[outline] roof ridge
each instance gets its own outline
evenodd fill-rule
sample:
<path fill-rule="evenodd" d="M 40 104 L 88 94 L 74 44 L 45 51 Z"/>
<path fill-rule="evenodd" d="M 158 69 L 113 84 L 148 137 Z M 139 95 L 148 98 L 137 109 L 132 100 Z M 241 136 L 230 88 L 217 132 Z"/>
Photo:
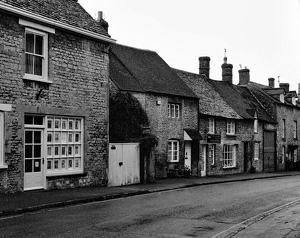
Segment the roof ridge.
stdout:
<path fill-rule="evenodd" d="M 117 43 L 114 44 L 117 45 L 128 48 L 131 48 L 137 50 L 147 51 L 150 52 L 158 54 L 157 53 L 157 52 L 152 50 L 139 48 L 131 46 L 121 44 Z"/>

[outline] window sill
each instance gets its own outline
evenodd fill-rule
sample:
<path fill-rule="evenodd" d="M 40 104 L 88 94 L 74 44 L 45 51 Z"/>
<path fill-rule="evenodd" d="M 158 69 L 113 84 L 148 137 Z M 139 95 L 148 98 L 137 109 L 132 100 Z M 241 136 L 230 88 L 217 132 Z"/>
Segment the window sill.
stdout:
<path fill-rule="evenodd" d="M 75 170 L 77 171 L 65 172 L 56 172 L 48 173 L 47 172 L 46 177 L 54 177 L 61 176 L 59 177 L 63 176 L 67 176 L 80 175 L 84 174 L 82 170 Z"/>
<path fill-rule="evenodd" d="M 236 137 L 236 134 L 230 134 L 226 133 L 226 136 L 232 137 Z"/>
<path fill-rule="evenodd" d="M 235 166 L 233 167 L 223 167 L 223 170 L 236 169 L 238 168 Z"/>
<path fill-rule="evenodd" d="M 24 78 L 22 79 L 27 80 L 34 81 L 48 84 L 52 84 L 54 82 L 46 80 L 38 78 L 27 76 L 26 75 L 22 77 Z"/>
<path fill-rule="evenodd" d="M 180 161 L 178 160 L 174 161 L 176 160 L 171 160 L 173 161 L 169 161 L 169 163 L 178 163 Z"/>
<path fill-rule="evenodd" d="M 7 169 L 8 167 L 8 165 L 0 165 L 0 169 Z"/>

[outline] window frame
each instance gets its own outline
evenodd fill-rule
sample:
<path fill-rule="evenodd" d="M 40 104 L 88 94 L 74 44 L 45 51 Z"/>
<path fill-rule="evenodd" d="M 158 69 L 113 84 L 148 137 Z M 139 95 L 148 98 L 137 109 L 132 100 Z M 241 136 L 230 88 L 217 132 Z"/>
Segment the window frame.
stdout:
<path fill-rule="evenodd" d="M 181 104 L 177 103 L 170 103 L 169 101 L 168 106 L 168 118 L 170 118 L 179 119 L 181 116 Z"/>
<path fill-rule="evenodd" d="M 179 162 L 179 156 L 180 148 L 179 150 L 180 143 L 179 145 L 179 140 L 171 139 L 172 140 L 168 140 L 168 145 L 167 149 L 168 159 L 169 162 Z M 176 144 L 177 148 L 177 150 L 174 149 Z M 170 142 L 171 144 L 171 151 L 170 148 Z M 176 153 L 178 155 L 175 155 L 175 151 Z"/>
<path fill-rule="evenodd" d="M 297 122 L 295 119 L 293 122 L 293 139 L 297 139 Z"/>
<path fill-rule="evenodd" d="M 212 159 L 212 161 L 211 165 L 215 165 L 215 154 L 216 148 L 215 144 L 210 144 L 208 147 L 208 157 Z"/>
<path fill-rule="evenodd" d="M 293 154 L 294 160 L 293 162 L 297 162 L 298 160 L 298 151 L 299 150 L 295 149 Z"/>
<path fill-rule="evenodd" d="M 259 154 L 260 144 L 258 143 L 254 143 L 254 161 L 255 161 L 259 160 Z"/>
<path fill-rule="evenodd" d="M 49 48 L 48 43 L 48 33 L 43 31 L 41 31 L 27 27 L 25 27 L 25 31 L 24 58 L 24 74 L 23 79 L 38 81 L 49 83 L 51 83 L 49 80 L 48 71 L 48 67 L 49 57 L 48 52 Z M 36 55 L 29 52 L 26 52 L 26 36 L 28 33 L 35 34 L 33 35 L 38 35 L 43 37 L 43 48 L 42 46 L 43 51 L 43 55 L 39 55 L 37 56 L 42 57 L 42 74 L 41 76 L 33 74 L 27 73 L 26 72 L 26 55 Z"/>
<path fill-rule="evenodd" d="M 215 134 L 215 119 L 213 118 L 208 118 L 208 134 Z"/>
<path fill-rule="evenodd" d="M 46 177 L 56 176 L 60 176 L 78 174 L 82 174 L 84 170 L 84 117 L 77 117 L 58 115 L 60 116 L 49 115 L 25 114 L 24 120 L 27 115 L 28 116 L 37 117 L 42 117 L 43 123 L 41 124 L 35 124 L 33 119 L 33 124 L 25 124 L 25 120 L 24 123 L 24 129 L 42 129 L 44 135 L 42 147 L 44 162 L 44 173 Z M 69 129 L 63 130 L 61 127 L 59 131 L 67 133 L 68 138 L 70 134 L 74 134 L 72 143 L 69 143 L 69 141 L 64 142 L 55 142 L 55 132 L 59 133 L 58 132 L 55 127 L 55 120 L 59 118 L 62 125 L 62 120 L 66 120 L 66 122 L 73 121 L 74 130 Z M 62 159 L 63 160 L 69 161 L 69 156 L 70 160 L 74 158 L 72 163 L 73 165 L 73 169 L 52 169 L 53 170 L 48 169 L 48 159 L 53 160 L 52 164 L 54 168 L 54 160 L 61 160 L 58 162 L 60 168 Z M 72 156 L 66 155 L 63 159 L 63 156 L 55 156 L 55 147 L 59 147 L 59 145 L 61 149 L 66 144 L 66 154 L 69 147 L 71 146 L 73 151 L 75 151 L 75 147 L 76 145 L 80 146 L 80 154 L 76 154 L 74 152 Z M 49 157 L 48 154 L 48 149 L 49 145 L 53 147 L 53 156 Z M 52 132 L 53 143 L 48 143 L 48 134 Z M 78 169 L 75 168 L 75 161 L 80 157 L 80 164 Z M 80 129 L 76 130 L 75 125 L 75 121 L 80 121 Z M 75 138 L 76 138 L 76 132 L 78 132 L 77 134 L 80 134 L 79 143 L 76 143 Z M 48 128 L 48 120 L 52 120 L 52 127 Z M 68 163 L 65 164 L 68 166 Z"/>
<path fill-rule="evenodd" d="M 236 166 L 236 155 L 237 147 L 236 145 L 228 144 L 224 144 L 223 147 L 223 167 L 224 169 L 229 168 L 235 168 Z M 232 165 L 231 166 L 227 164 L 230 164 L 230 161 L 232 161 Z"/>
<path fill-rule="evenodd" d="M 282 135 L 282 139 L 285 139 L 286 137 L 286 120 L 284 119 L 282 119 L 282 125 L 281 123 L 282 129 L 281 127 Z"/>
<path fill-rule="evenodd" d="M 226 134 L 229 135 L 235 135 L 236 133 L 236 124 L 235 120 L 227 120 L 226 123 Z"/>

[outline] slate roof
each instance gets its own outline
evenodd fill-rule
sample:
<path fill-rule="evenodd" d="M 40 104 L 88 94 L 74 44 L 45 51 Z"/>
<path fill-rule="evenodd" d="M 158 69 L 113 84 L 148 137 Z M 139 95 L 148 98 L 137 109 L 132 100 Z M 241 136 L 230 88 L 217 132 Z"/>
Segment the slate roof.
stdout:
<path fill-rule="evenodd" d="M 198 98 L 196 94 L 194 93 L 156 52 L 148 50 L 139 49 L 118 44 L 111 44 L 110 63 L 110 76 L 114 83 L 122 90 L 156 93 L 194 98 Z"/>
<path fill-rule="evenodd" d="M 37 14 L 46 18 L 64 23 L 68 25 L 84 29 L 101 35 L 110 36 L 103 28 L 100 24 L 93 19 L 77 1 L 73 0 L 0 0 L 2 2 L 18 8 L 22 10 L 27 11 L 31 13 Z"/>
<path fill-rule="evenodd" d="M 242 119 L 242 117 L 222 98 L 220 94 L 216 92 L 216 90 L 213 86 L 205 76 L 176 69 L 174 70 L 185 82 L 194 92 L 199 98 L 199 111 L 201 114 L 220 117 L 235 119 Z"/>
<path fill-rule="evenodd" d="M 247 87 L 243 86 L 239 86 L 231 84 L 225 81 L 209 80 L 213 84 L 217 91 L 223 98 L 239 115 L 245 119 L 254 119 L 255 113 L 257 111 L 257 117 L 259 120 L 268 122 L 273 123 L 277 123 L 273 118 Z"/>

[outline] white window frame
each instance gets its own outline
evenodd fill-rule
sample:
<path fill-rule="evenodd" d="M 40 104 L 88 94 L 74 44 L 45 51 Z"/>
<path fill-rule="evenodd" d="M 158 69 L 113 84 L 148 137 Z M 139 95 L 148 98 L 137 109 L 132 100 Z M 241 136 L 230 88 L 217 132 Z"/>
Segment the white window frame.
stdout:
<path fill-rule="evenodd" d="M 297 139 L 297 121 L 293 121 L 293 139 Z"/>
<path fill-rule="evenodd" d="M 51 83 L 48 79 L 48 60 L 49 62 L 48 55 L 48 33 L 41 31 L 36 30 L 31 28 L 25 27 L 25 38 L 26 40 L 26 35 L 27 33 L 31 33 L 35 35 L 38 35 L 43 37 L 43 53 L 42 58 L 43 56 L 42 65 L 42 76 L 26 73 L 25 68 L 24 70 L 24 74 L 23 78 L 29 80 L 39 81 L 44 82 Z M 25 60 L 25 66 L 26 64 L 26 57 L 27 51 L 26 53 L 26 48 L 25 46 L 24 52 Z M 25 45 L 26 47 L 26 42 Z"/>
<path fill-rule="evenodd" d="M 215 119 L 213 118 L 209 118 L 208 121 L 208 133 L 211 134 L 215 134 Z"/>
<path fill-rule="evenodd" d="M 258 160 L 259 158 L 259 151 L 260 147 L 259 143 L 254 143 L 254 160 Z"/>
<path fill-rule="evenodd" d="M 171 118 L 180 118 L 180 104 L 174 103 L 168 103 L 168 117 Z"/>
<path fill-rule="evenodd" d="M 215 165 L 215 150 L 216 146 L 214 144 L 210 144 L 208 147 L 208 155 L 209 157 L 212 161 L 211 165 Z"/>
<path fill-rule="evenodd" d="M 237 151 L 236 145 L 224 144 L 223 147 L 223 168 L 231 168 L 236 167 L 236 149 Z M 233 161 L 232 162 L 232 163 L 229 162 Z"/>
<path fill-rule="evenodd" d="M 84 122 L 82 117 L 57 116 L 49 116 L 33 114 L 29 114 L 25 116 L 33 116 L 43 117 L 43 125 L 38 125 L 26 124 L 23 126 L 27 129 L 33 129 L 38 128 L 43 129 L 44 135 L 43 144 L 44 166 L 45 176 L 49 177 L 52 176 L 56 176 L 72 174 L 82 174 L 83 170 L 84 162 L 83 164 L 84 145 L 83 141 L 84 137 Z M 50 158 L 48 155 L 48 147 L 51 146 L 53 147 L 53 154 L 55 151 L 55 146 L 61 146 L 66 145 L 66 148 L 68 148 L 68 145 L 72 146 L 74 152 L 76 145 L 80 145 L 80 154 L 76 155 L 68 156 L 68 155 L 63 159 L 61 155 L 56 157 L 54 153 Z M 80 130 L 72 129 L 73 130 L 68 129 L 64 130 L 63 129 L 57 130 L 55 128 L 55 119 L 62 119 L 59 121 L 66 120 L 67 124 L 70 120 L 74 122 L 73 126 L 75 126 L 75 120 L 80 121 Z M 55 132 L 60 132 L 64 132 L 68 134 L 66 135 L 72 134 L 72 139 L 75 140 L 75 134 L 80 134 L 79 143 L 75 143 L 75 141 L 71 143 L 68 141 L 64 143 L 60 142 L 55 143 Z M 61 169 L 61 161 L 64 160 L 68 161 L 68 158 L 74 158 L 73 163 L 73 169 Z M 53 161 L 53 167 L 54 165 L 54 160 L 60 160 L 59 165 L 60 169 L 48 169 L 47 167 L 48 163 L 48 159 Z M 47 137 L 50 132 L 53 136 L 53 142 L 48 144 Z M 75 168 L 75 160 L 80 158 L 80 164 L 79 168 Z M 53 128 L 48 128 L 48 123 L 49 119 L 53 121 Z"/>
<path fill-rule="evenodd" d="M 282 139 L 286 138 L 286 123 L 285 119 L 282 119 L 282 124 L 281 127 L 282 125 L 281 131 L 282 129 Z"/>
<path fill-rule="evenodd" d="M 283 144 L 282 149 L 282 164 L 286 163 L 285 162 L 286 150 L 286 148 Z"/>
<path fill-rule="evenodd" d="M 177 140 L 169 140 L 168 143 L 168 158 L 169 162 L 179 162 L 179 141 Z"/>
<path fill-rule="evenodd" d="M 254 133 L 257 133 L 258 131 L 258 123 L 257 114 L 255 111 L 255 115 L 254 126 Z"/>
<path fill-rule="evenodd" d="M 226 134 L 231 135 L 235 135 L 235 121 L 233 120 L 227 120 L 226 127 Z"/>

